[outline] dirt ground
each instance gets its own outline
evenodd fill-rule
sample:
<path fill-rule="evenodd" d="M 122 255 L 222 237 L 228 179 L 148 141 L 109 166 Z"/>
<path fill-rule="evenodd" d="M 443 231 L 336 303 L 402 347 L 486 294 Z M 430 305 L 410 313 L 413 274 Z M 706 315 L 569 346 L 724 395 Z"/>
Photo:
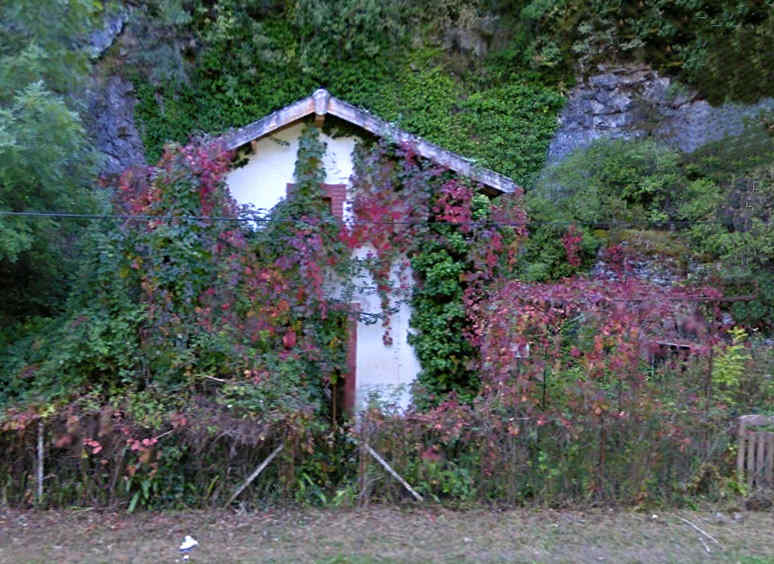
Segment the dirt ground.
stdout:
<path fill-rule="evenodd" d="M 516 510 L 471 510 L 458 512 L 436 507 L 374 507 L 358 510 L 281 510 L 241 514 L 227 511 L 142 513 L 133 515 L 85 510 L 24 512 L 0 509 L 0 563 L 107 563 L 124 562 L 149 563 L 182 562 L 177 549 L 185 534 L 192 534 L 200 543 L 189 561 L 213 563 L 244 562 L 380 563 L 385 562 L 617 562 L 740 562 L 744 564 L 774 564 L 774 513 L 697 511 L 639 512 L 628 510 L 593 509 L 588 511 Z"/>

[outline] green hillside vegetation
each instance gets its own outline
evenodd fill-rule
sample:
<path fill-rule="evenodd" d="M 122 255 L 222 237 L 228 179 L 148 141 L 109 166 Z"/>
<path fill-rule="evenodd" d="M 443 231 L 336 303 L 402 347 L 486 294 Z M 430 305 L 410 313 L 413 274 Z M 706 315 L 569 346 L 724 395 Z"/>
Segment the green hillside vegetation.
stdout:
<path fill-rule="evenodd" d="M 578 66 L 583 74 L 594 73 L 597 64 L 624 61 L 643 61 L 664 73 L 677 77 L 681 82 L 697 89 L 702 97 L 715 104 L 730 100 L 749 102 L 771 95 L 774 90 L 774 50 L 774 3 L 770 0 L 739 1 L 733 0 L 656 0 L 645 2 L 629 2 L 625 0 L 538 0 L 524 4 L 520 13 L 522 20 L 528 22 L 535 35 L 530 47 L 546 64 Z"/>
<path fill-rule="evenodd" d="M 442 49 L 441 35 L 446 27 L 463 24 L 456 20 L 467 14 L 474 24 L 481 19 L 480 7 L 441 3 L 365 2 L 300 2 L 262 12 L 247 2 L 224 2 L 194 9 L 182 33 L 193 34 L 200 43 L 189 64 L 187 80 L 174 77 L 154 81 L 155 72 L 138 61 L 137 69 L 150 78 L 140 82 L 138 113 L 150 159 L 155 158 L 166 140 L 185 141 L 194 131 L 217 132 L 249 123 L 324 86 L 339 98 L 367 108 L 382 117 L 447 148 L 477 159 L 479 163 L 526 183 L 540 168 L 564 100 L 558 79 L 535 72 L 515 45 L 480 59 L 469 54 Z"/>
<path fill-rule="evenodd" d="M 531 280 L 553 279 L 589 269 L 601 247 L 627 241 L 633 250 L 656 256 L 679 257 L 683 264 L 705 264 L 703 275 L 724 287 L 730 295 L 756 295 L 755 299 L 735 304 L 731 309 L 737 321 L 770 330 L 774 321 L 774 223 L 772 216 L 774 197 L 774 138 L 768 128 L 770 118 L 764 115 L 749 123 L 743 135 L 707 145 L 692 154 L 683 154 L 655 141 L 599 141 L 545 171 L 528 195 L 530 216 L 535 224 L 526 252 L 522 275 Z M 566 262 L 561 237 L 570 224 L 583 230 L 582 263 L 575 268 Z"/>
<path fill-rule="evenodd" d="M 139 115 L 144 124 L 144 139 L 152 161 L 166 140 L 185 141 L 194 131 L 217 132 L 252 121 L 323 86 L 342 99 L 363 106 L 389 120 L 527 184 L 539 168 L 566 90 L 578 70 L 583 74 L 594 72 L 598 63 L 642 61 L 676 77 L 716 104 L 727 100 L 754 101 L 774 91 L 774 2 L 650 1 L 646 7 L 618 0 L 445 0 L 441 2 L 393 0 L 385 2 L 287 0 L 273 3 L 241 0 L 183 3 L 178 0 L 158 0 L 141 5 L 154 24 L 139 24 L 135 30 L 145 49 L 133 58 L 141 77 Z M 473 48 L 459 49 L 460 33 L 491 45 L 483 57 Z"/>

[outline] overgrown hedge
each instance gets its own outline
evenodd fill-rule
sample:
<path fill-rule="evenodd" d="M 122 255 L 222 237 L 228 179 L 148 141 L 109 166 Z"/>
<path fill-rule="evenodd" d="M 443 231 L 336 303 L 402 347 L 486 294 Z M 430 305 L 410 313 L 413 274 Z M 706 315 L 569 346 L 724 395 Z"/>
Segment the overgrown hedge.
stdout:
<path fill-rule="evenodd" d="M 6 501 L 23 506 L 34 501 L 37 440 L 40 435 L 49 475 L 42 504 L 93 504 L 128 508 L 199 506 L 224 503 L 254 464 L 281 443 L 284 454 L 245 499 L 250 503 L 289 499 L 313 503 L 354 503 L 359 499 L 399 499 L 400 493 L 358 449 L 364 440 L 386 455 L 426 495 L 453 503 L 480 501 L 560 503 L 588 499 L 633 503 L 649 500 L 673 502 L 698 493 L 722 496 L 745 491 L 733 476 L 732 437 L 735 416 L 771 404 L 770 356 L 753 365 L 744 330 L 734 330 L 731 344 L 724 339 L 726 324 L 716 306 L 723 296 L 715 288 L 662 288 L 621 276 L 617 282 L 575 278 L 544 286 L 514 280 L 528 225 L 519 194 L 489 202 L 447 171 L 419 158 L 410 146 L 375 145 L 364 150 L 358 161 L 352 230 L 332 220 L 319 198 L 321 147 L 314 127 L 305 129 L 295 173 L 299 191 L 256 229 L 241 227 L 221 179 L 230 159 L 214 145 L 170 146 L 156 169 L 132 171 L 120 180 L 117 206 L 135 217 L 95 238 L 90 261 L 84 261 L 85 276 L 62 317 L 43 324 L 3 355 L 4 391 L 1 439 L 11 454 L 0 466 Z M 447 360 L 449 364 L 425 363 L 415 404 L 424 408 L 404 416 L 373 409 L 353 428 L 344 427 L 334 399 L 345 360 L 343 331 L 346 308 L 323 292 L 327 274 L 349 275 L 352 249 L 370 244 L 376 251 L 364 264 L 389 309 L 391 267 L 400 256 L 414 259 L 420 280 L 414 306 L 423 314 L 415 324 L 422 361 Z M 658 356 L 651 344 L 695 337 L 688 357 Z M 562 240 L 567 261 L 577 265 L 577 239 Z M 455 309 L 451 322 L 435 307 Z M 426 322 L 445 329 L 440 336 Z"/>
<path fill-rule="evenodd" d="M 773 398 L 774 389 L 769 374 L 774 363 L 774 351 L 757 343 L 743 379 L 726 406 L 716 403 L 706 411 L 703 395 L 705 363 L 657 367 L 641 394 L 657 401 L 621 417 L 611 414 L 601 418 L 592 414 L 571 421 L 531 414 L 508 402 L 472 405 L 446 404 L 435 410 L 401 417 L 387 410 L 374 409 L 365 414 L 356 428 L 324 428 L 301 437 L 241 420 L 224 421 L 205 409 L 193 426 L 184 420 L 169 421 L 157 428 L 126 427 L 119 411 L 81 407 L 43 416 L 44 492 L 41 507 L 90 506 L 124 510 L 221 507 L 264 459 L 281 443 L 286 447 L 234 503 L 257 509 L 289 503 L 350 507 L 367 502 L 413 503 L 413 498 L 360 446 L 367 442 L 430 503 L 439 502 L 460 508 L 481 503 L 502 506 L 533 504 L 557 506 L 611 503 L 650 507 L 663 505 L 692 506 L 699 500 L 734 500 L 749 492 L 735 474 L 735 416 Z M 20 508 L 35 504 L 38 428 L 36 414 L 27 419 L 21 416 L 13 420 L 24 427 L 12 427 L 7 419 L 0 437 L 5 456 L 0 464 L 1 503 Z M 553 385 L 549 401 L 561 401 L 562 388 Z"/>

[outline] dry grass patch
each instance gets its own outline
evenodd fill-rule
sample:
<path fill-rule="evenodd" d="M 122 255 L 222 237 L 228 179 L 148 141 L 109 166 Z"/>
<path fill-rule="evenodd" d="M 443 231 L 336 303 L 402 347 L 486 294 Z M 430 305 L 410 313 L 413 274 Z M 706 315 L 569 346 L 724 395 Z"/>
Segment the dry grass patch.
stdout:
<path fill-rule="evenodd" d="M 725 514 L 719 519 L 714 512 L 672 512 L 657 515 L 602 509 L 584 511 L 520 510 L 476 510 L 456 512 L 436 507 L 379 507 L 360 510 L 277 510 L 244 514 L 223 511 L 146 513 L 134 515 L 88 511 L 53 511 L 31 512 L 3 511 L 0 515 L 0 563 L 63 563 L 140 562 L 158 563 L 181 561 L 176 549 L 185 534 L 192 534 L 201 542 L 190 560 L 210 563 L 253 562 L 375 563 L 388 562 L 739 562 L 746 564 L 774 564 L 774 514 L 746 512 L 739 521 Z M 688 520 L 719 542 L 720 546 L 678 518 Z"/>

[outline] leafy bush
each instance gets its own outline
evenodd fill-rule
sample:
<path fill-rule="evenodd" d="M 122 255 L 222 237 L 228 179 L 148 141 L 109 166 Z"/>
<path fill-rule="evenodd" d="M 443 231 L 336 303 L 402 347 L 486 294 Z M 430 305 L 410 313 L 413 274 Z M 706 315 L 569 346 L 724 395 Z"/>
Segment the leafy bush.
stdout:
<path fill-rule="evenodd" d="M 774 139 L 765 129 L 766 115 L 750 123 L 743 135 L 704 147 L 695 154 L 684 156 L 686 174 L 692 179 L 687 184 L 679 210 L 679 218 L 688 220 L 688 240 L 696 251 L 719 261 L 718 276 L 734 293 L 754 295 L 752 300 L 735 303 L 731 311 L 740 322 L 770 329 L 774 318 L 774 290 L 772 282 L 774 269 L 774 211 L 771 204 L 774 199 L 774 170 L 771 165 L 774 154 Z"/>
<path fill-rule="evenodd" d="M 542 173 L 534 189 L 527 194 L 528 209 L 534 225 L 522 262 L 524 275 L 530 280 L 555 279 L 589 267 L 606 238 L 604 232 L 610 230 L 614 232 L 631 226 L 645 228 L 659 225 L 670 221 L 685 178 L 680 166 L 679 153 L 652 141 L 599 140 L 585 149 L 577 151 L 557 165 L 549 168 Z M 574 265 L 566 261 L 566 250 L 561 243 L 570 226 L 576 226 L 581 236 L 579 243 L 579 263 Z"/>
<path fill-rule="evenodd" d="M 625 241 L 636 245 L 649 229 L 650 253 L 679 257 L 683 261 L 713 263 L 706 271 L 733 294 L 754 296 L 749 300 L 737 302 L 729 307 L 739 322 L 770 329 L 772 316 L 772 204 L 774 200 L 771 162 L 774 157 L 774 139 L 765 131 L 766 115 L 749 123 L 741 135 L 704 146 L 692 154 L 683 154 L 650 140 L 602 140 L 574 153 L 557 165 L 542 172 L 534 190 L 527 193 L 527 202 L 533 226 L 521 263 L 521 274 L 528 280 L 555 279 L 588 269 L 593 264 L 602 246 Z M 566 236 L 570 228 L 579 230 L 578 264 L 567 262 Z M 669 230 L 655 241 L 656 230 Z"/>

